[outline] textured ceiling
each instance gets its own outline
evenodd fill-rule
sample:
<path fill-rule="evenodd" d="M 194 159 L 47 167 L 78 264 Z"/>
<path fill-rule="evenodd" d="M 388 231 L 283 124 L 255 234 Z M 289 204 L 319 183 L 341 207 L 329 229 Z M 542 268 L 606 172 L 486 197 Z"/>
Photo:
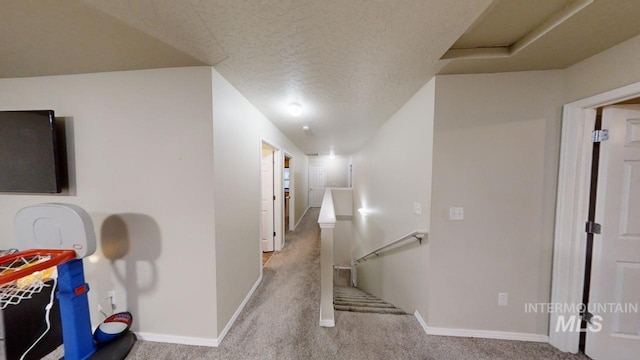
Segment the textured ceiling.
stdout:
<path fill-rule="evenodd" d="M 121 22 L 77 0 L 0 0 L 0 77 L 21 77 L 47 75 L 68 74 L 167 67 L 205 65 L 205 63 L 186 53 L 178 50 L 160 40 L 134 28 L 126 26 Z"/>
<path fill-rule="evenodd" d="M 492 1 L 488 0 L 457 1 L 435 0 L 369 1 L 365 0 L 227 1 L 195 0 L 177 2 L 172 0 L 105 1 L 99 0 L 85 0 L 103 11 L 121 20 L 211 64 L 262 112 L 306 153 L 335 154 L 350 154 L 358 148 L 435 73 L 438 59 Z M 303 106 L 301 117 L 293 117 L 287 113 L 287 105 L 295 101 Z M 302 125 L 308 125 L 311 131 L 302 131 Z"/>
<path fill-rule="evenodd" d="M 484 47 L 509 46 L 529 33 L 533 29 L 544 22 L 555 13 L 560 12 L 571 0 L 500 0 L 494 2 L 489 10 L 454 43 L 452 48 L 465 48 Z"/>
<path fill-rule="evenodd" d="M 640 5 L 637 0 L 460 0 L 162 0 L 0 0 L 0 77 L 13 77 L 211 64 L 306 153 L 349 155 L 353 153 L 401 106 L 436 73 L 473 73 L 564 68 L 640 33 Z M 439 60 L 450 48 L 508 47 L 529 36 L 556 15 L 580 2 L 587 6 L 512 56 L 503 58 Z M 286 113 L 289 102 L 299 102 L 303 107 L 303 114 L 296 118 Z M 302 131 L 303 124 L 311 127 L 309 132 Z"/>
<path fill-rule="evenodd" d="M 104 12 L 113 16 L 135 28 L 139 29 L 211 65 L 215 65 L 227 56 L 216 40 L 215 36 L 194 7 L 194 1 L 188 0 L 82 0 L 86 3 Z"/>
<path fill-rule="evenodd" d="M 474 59 L 442 60 L 440 74 L 481 73 L 536 70 L 549 69 L 562 69 L 569 66 L 640 34 L 640 0 L 594 0 L 588 5 L 516 54 L 510 57 L 491 59 Z M 527 3 L 520 6 L 521 11 L 538 3 L 530 0 L 499 0 L 465 37 L 469 39 L 482 38 L 480 33 L 477 37 L 473 34 L 477 29 L 481 32 L 499 32 L 503 34 L 513 34 L 517 38 L 522 36 L 523 28 L 509 28 L 508 23 L 512 17 L 507 16 L 508 12 L 499 14 L 502 21 L 484 21 L 493 17 L 495 13 L 508 6 L 512 7 L 517 3 Z M 577 0 L 563 1 L 542 0 L 547 11 L 560 8 L 563 2 L 566 6 L 580 2 Z M 538 24 L 532 21 L 529 25 L 529 31 L 533 31 Z M 540 12 L 530 9 L 531 14 Z M 581 2 L 590 3 L 583 0 Z"/>

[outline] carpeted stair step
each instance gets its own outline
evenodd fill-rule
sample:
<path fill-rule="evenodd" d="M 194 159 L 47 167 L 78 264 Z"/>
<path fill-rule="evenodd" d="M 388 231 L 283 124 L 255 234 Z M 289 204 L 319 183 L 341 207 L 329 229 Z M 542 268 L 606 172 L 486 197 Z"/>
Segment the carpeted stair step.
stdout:
<path fill-rule="evenodd" d="M 378 299 L 352 299 L 338 298 L 334 298 L 334 302 L 341 302 L 350 303 L 354 302 L 361 303 L 378 304 L 383 303 L 381 304 L 385 304 L 387 303 Z"/>
<path fill-rule="evenodd" d="M 334 309 L 338 311 L 344 311 L 368 313 L 403 315 L 407 314 L 403 310 L 398 308 L 393 305 L 375 297 L 359 289 L 351 287 L 334 287 Z"/>
<path fill-rule="evenodd" d="M 368 297 L 349 297 L 335 296 L 334 299 L 338 299 L 346 301 L 356 301 L 375 302 L 380 302 L 381 300 L 376 298 Z"/>
<path fill-rule="evenodd" d="M 354 306 L 334 305 L 335 310 L 340 311 L 358 312 L 367 313 L 387 314 L 394 315 L 407 315 L 403 310 L 396 308 L 382 308 L 362 307 Z"/>
<path fill-rule="evenodd" d="M 372 297 L 360 297 L 346 296 L 342 296 L 338 295 L 333 297 L 335 298 L 333 299 L 341 299 L 347 301 L 380 301 L 382 300 Z"/>
<path fill-rule="evenodd" d="M 334 301 L 334 305 L 349 306 L 363 307 L 382 308 L 395 308 L 395 306 L 391 304 L 383 302 L 372 303 L 370 302 L 358 302 L 354 301 L 350 302 L 342 301 L 336 301 L 338 300 Z"/>

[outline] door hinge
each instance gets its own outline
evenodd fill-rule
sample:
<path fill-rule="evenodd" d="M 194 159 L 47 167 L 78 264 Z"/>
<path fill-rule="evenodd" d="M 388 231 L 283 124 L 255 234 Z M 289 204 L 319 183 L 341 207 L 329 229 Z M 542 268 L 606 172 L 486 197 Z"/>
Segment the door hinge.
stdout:
<path fill-rule="evenodd" d="M 609 138 L 609 133 L 608 129 L 603 129 L 601 130 L 594 130 L 592 133 L 592 142 L 597 143 L 608 140 Z"/>
<path fill-rule="evenodd" d="M 581 313 L 581 317 L 583 321 L 584 321 L 588 324 L 593 325 L 593 319 L 594 315 L 586 310 Z M 586 304 L 585 307 L 586 309 Z"/>
<path fill-rule="evenodd" d="M 275 237 L 276 236 L 276 232 L 273 232 L 273 236 Z"/>
<path fill-rule="evenodd" d="M 274 194 L 273 199 L 274 200 L 276 200 L 276 196 Z"/>
<path fill-rule="evenodd" d="M 587 221 L 585 225 L 585 232 L 589 234 L 601 234 L 601 225 L 595 222 L 591 221 Z"/>

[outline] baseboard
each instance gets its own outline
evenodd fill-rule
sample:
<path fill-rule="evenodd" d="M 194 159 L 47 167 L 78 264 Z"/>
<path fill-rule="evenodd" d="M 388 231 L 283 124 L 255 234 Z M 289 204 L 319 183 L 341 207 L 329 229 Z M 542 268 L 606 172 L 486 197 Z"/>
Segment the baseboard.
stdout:
<path fill-rule="evenodd" d="M 204 338 L 190 337 L 180 336 L 161 334 L 150 333 L 144 332 L 134 332 L 139 340 L 154 342 L 159 342 L 177 344 L 216 347 L 217 347 L 219 343 L 218 339 L 214 338 Z"/>
<path fill-rule="evenodd" d="M 334 319 L 328 320 L 322 320 L 322 318 L 319 322 L 319 326 L 326 327 L 335 327 L 335 321 Z"/>
<path fill-rule="evenodd" d="M 331 314 L 330 318 L 326 319 L 322 319 L 324 318 L 323 314 L 322 305 L 321 305 L 319 317 L 319 326 L 324 327 L 335 327 L 335 312 L 333 308 L 333 303 L 330 309 Z"/>
<path fill-rule="evenodd" d="M 417 310 L 415 310 L 414 313 L 414 315 L 419 323 L 423 329 L 424 332 L 428 334 L 428 327 L 426 323 Z"/>
<path fill-rule="evenodd" d="M 545 335 L 527 333 L 507 332 L 497 331 L 481 330 L 461 329 L 445 328 L 429 327 L 416 310 L 414 315 L 427 335 L 462 337 L 482 338 L 491 339 L 508 340 L 523 341 L 549 343 L 549 337 Z"/>
<path fill-rule="evenodd" d="M 154 342 L 160 342 L 178 344 L 214 347 L 218 347 L 242 311 L 262 280 L 262 276 L 260 276 L 234 314 L 220 334 L 218 338 L 203 338 L 179 336 L 144 332 L 135 332 L 135 333 L 139 340 Z"/>
<path fill-rule="evenodd" d="M 255 291 L 261 282 L 262 278 L 262 273 L 255 283 L 238 308 L 230 320 L 222 331 L 219 335 L 217 340 L 218 344 L 220 344 L 244 308 Z"/>
<path fill-rule="evenodd" d="M 301 217 L 295 225 L 294 227 L 294 231 L 296 229 L 306 214 L 307 212 L 310 208 L 309 206 L 308 206 L 303 213 Z"/>
<path fill-rule="evenodd" d="M 527 333 L 507 332 L 497 331 L 479 330 L 461 329 L 441 328 L 427 327 L 427 335 L 433 335 L 446 336 L 463 337 L 484 338 L 489 339 L 512 340 L 520 341 L 539 342 L 548 343 L 549 337 L 545 335 Z"/>

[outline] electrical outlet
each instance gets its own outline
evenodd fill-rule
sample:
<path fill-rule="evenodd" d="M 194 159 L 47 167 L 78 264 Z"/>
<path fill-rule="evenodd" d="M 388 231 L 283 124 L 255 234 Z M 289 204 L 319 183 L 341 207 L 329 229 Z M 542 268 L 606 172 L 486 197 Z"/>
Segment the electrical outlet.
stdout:
<path fill-rule="evenodd" d="M 498 296 L 498 305 L 501 306 L 507 306 L 508 304 L 508 293 L 499 293 Z"/>
<path fill-rule="evenodd" d="M 422 213 L 422 207 L 421 203 L 415 202 L 414 201 L 413 208 L 413 212 L 417 215 L 421 215 Z"/>
<path fill-rule="evenodd" d="M 114 306 L 116 305 L 116 292 L 112 290 L 108 292 L 107 296 L 109 299 L 111 305 Z"/>

